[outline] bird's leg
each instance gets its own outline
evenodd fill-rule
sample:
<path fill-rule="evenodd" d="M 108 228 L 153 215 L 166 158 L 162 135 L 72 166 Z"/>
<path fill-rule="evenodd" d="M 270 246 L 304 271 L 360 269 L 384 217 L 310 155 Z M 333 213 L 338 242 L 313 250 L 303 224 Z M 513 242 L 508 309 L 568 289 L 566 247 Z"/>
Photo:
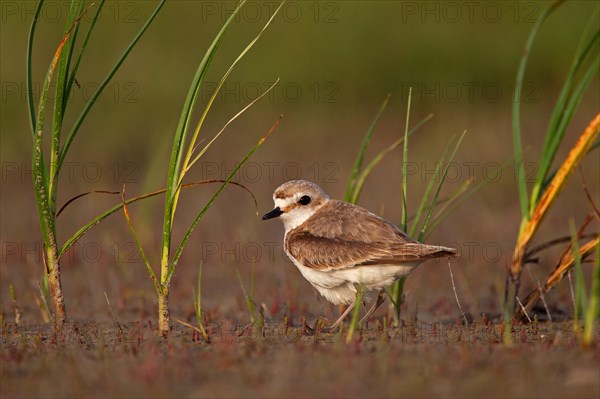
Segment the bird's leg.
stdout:
<path fill-rule="evenodd" d="M 381 290 L 379 293 L 376 301 L 367 312 L 364 317 L 360 320 L 359 325 L 361 325 L 368 320 L 368 319 L 378 308 L 385 301 L 386 295 L 385 290 Z"/>
<path fill-rule="evenodd" d="M 343 321 L 350 312 L 355 307 L 356 303 L 356 297 L 352 302 L 341 315 L 331 326 L 326 329 L 328 331 L 332 331 L 338 327 Z"/>

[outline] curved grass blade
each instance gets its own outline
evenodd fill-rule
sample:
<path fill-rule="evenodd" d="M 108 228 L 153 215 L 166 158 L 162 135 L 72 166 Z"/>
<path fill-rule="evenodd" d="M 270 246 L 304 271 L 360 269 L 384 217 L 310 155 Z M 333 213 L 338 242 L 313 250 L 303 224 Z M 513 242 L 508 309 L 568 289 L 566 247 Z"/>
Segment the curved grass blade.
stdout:
<path fill-rule="evenodd" d="M 421 221 L 422 214 L 426 206 L 429 201 L 431 191 L 434 185 L 438 178 L 441 168 L 444 163 L 451 144 L 453 140 L 451 140 L 447 145 L 440 159 L 437 164 L 435 169 L 434 174 L 428 184 L 421 200 L 412 225 L 409 236 L 413 238 Z M 434 200 L 433 205 L 437 202 Z"/>
<path fill-rule="evenodd" d="M 206 332 L 202 318 L 201 296 L 202 290 L 202 279 L 203 263 L 201 260 L 199 268 L 197 287 L 197 293 L 193 291 L 193 303 L 196 317 L 199 327 L 198 331 L 201 333 L 203 338 L 206 343 L 210 342 L 210 338 Z"/>
<path fill-rule="evenodd" d="M 83 122 L 90 110 L 97 100 L 100 95 L 116 73 L 127 57 L 133 48 L 137 43 L 160 11 L 166 0 L 160 0 L 158 5 L 126 49 L 94 93 L 84 107 L 70 131 L 60 151 L 57 168 L 60 170 L 70 147 Z"/>
<path fill-rule="evenodd" d="M 545 283 L 541 286 L 534 289 L 525 297 L 524 304 L 525 310 L 530 310 L 544 294 L 548 292 L 555 287 L 574 266 L 574 253 L 570 244 L 562 255 L 553 271 L 546 277 Z M 585 259 L 591 255 L 600 243 L 598 235 L 594 234 L 592 239 L 581 246 L 579 251 L 582 259 Z M 567 241 L 572 242 L 572 237 L 569 236 Z M 597 266 L 595 270 L 600 270 Z"/>
<path fill-rule="evenodd" d="M 598 113 L 590 122 L 575 144 L 562 164 L 548 187 L 544 192 L 532 214 L 531 219 L 524 225 L 515 247 L 511 269 L 513 275 L 520 273 L 522 260 L 526 248 L 547 212 L 553 202 L 556 198 L 574 169 L 583 158 L 600 134 L 600 113 Z"/>
<path fill-rule="evenodd" d="M 535 23 L 528 37 L 517 71 L 515 88 L 512 107 L 512 127 L 513 145 L 515 156 L 519 197 L 523 221 L 530 220 L 529 202 L 525 173 L 523 163 L 523 151 L 520 127 L 520 107 L 522 90 L 526 68 L 533 43 L 542 24 L 551 14 L 559 6 L 565 1 L 560 0 L 555 2 L 542 12 Z M 521 224 L 521 231 L 525 225 Z"/>
<path fill-rule="evenodd" d="M 175 268 L 184 248 L 192 233 L 202 217 L 208 210 L 226 187 L 231 181 L 240 169 L 274 131 L 279 124 L 283 116 L 281 115 L 270 129 L 247 154 L 238 164 L 227 178 L 198 214 L 186 232 L 174 255 L 173 259 L 170 263 L 165 281 L 167 287 Z"/>
<path fill-rule="evenodd" d="M 469 198 L 485 185 L 488 183 L 484 180 L 478 182 L 475 186 L 468 190 L 465 190 L 472 184 L 473 180 L 467 180 L 451 197 L 444 205 L 433 219 L 427 231 L 424 236 L 425 241 L 435 229 L 452 213 Z"/>
<path fill-rule="evenodd" d="M 425 241 L 439 225 L 444 220 L 469 198 L 489 182 L 483 180 L 479 182 L 469 190 L 465 191 L 472 183 L 474 181 L 470 179 L 465 182 L 448 200 L 433 219 L 428 230 L 424 236 Z M 502 170 L 509 166 L 510 162 L 506 162 L 501 169 Z"/>
<path fill-rule="evenodd" d="M 84 53 L 87 48 L 88 43 L 92 33 L 101 14 L 102 9 L 105 3 L 105 0 L 100 0 L 97 10 L 91 23 L 83 42 L 77 58 L 69 77 L 65 92 L 70 93 L 73 85 L 76 79 L 77 72 L 78 70 Z M 63 108 L 66 108 L 68 97 L 67 95 L 64 100 Z"/>
<path fill-rule="evenodd" d="M 122 203 L 114 206 L 95 218 L 77 231 L 74 235 L 69 238 L 61 248 L 58 255 L 59 258 L 63 256 L 66 251 L 70 249 L 72 245 L 76 242 L 92 228 L 109 216 L 120 210 L 123 206 Z M 126 200 L 126 205 L 145 199 L 150 198 L 165 193 L 167 189 L 162 189 Z M 120 192 L 100 191 L 92 191 L 80 194 L 72 198 L 60 208 L 61 213 L 66 207 L 75 201 L 87 195 L 96 193 L 111 194 L 120 194 Z M 185 189 L 201 185 L 215 183 L 222 183 L 226 180 L 215 179 L 217 180 L 206 180 L 183 184 L 181 189 Z M 258 214 L 257 200 L 253 193 L 246 187 L 239 183 L 231 181 L 230 184 L 243 188 L 245 190 L 252 196 L 257 214 Z"/>
<path fill-rule="evenodd" d="M 122 206 L 124 213 L 124 215 L 131 233 L 133 237 L 139 252 L 141 255 L 150 277 L 158 294 L 161 295 L 163 294 L 163 290 L 152 268 L 140 242 L 138 238 L 132 223 L 125 198 L 125 185 L 123 185 L 123 189 L 121 193 Z"/>
<path fill-rule="evenodd" d="M 352 316 L 349 328 L 346 337 L 345 342 L 350 344 L 355 331 L 359 328 L 358 324 L 359 320 L 360 304 L 362 300 L 364 292 L 364 286 L 361 284 L 359 284 L 357 290 L 355 301 L 356 305 L 352 312 Z"/>
<path fill-rule="evenodd" d="M 443 171 L 441 178 L 428 211 L 424 222 L 419 235 L 418 241 L 422 241 L 425 234 L 427 232 L 428 224 L 430 218 L 438 196 L 442 186 L 444 184 L 445 180 L 449 167 L 452 162 L 461 143 L 467 131 L 464 131 L 460 136 L 449 159 L 447 164 Z"/>
<path fill-rule="evenodd" d="M 62 78 L 61 91 L 62 100 L 60 103 L 63 115 L 65 111 L 70 92 L 67 88 L 71 75 L 70 68 L 74 51 L 73 51 L 77 40 L 80 24 L 77 24 L 67 45 L 67 52 L 63 52 L 64 60 L 64 77 Z M 90 3 L 84 10 L 85 0 L 80 1 L 72 1 L 68 17 L 68 21 L 73 21 L 78 16 L 82 16 L 88 12 L 89 8 L 96 3 Z M 54 105 L 59 104 L 57 100 Z M 61 65 L 61 73 L 63 68 Z M 57 76 L 57 82 L 59 79 Z M 58 91 L 58 84 L 57 89 Z"/>
<path fill-rule="evenodd" d="M 64 42 L 57 70 L 54 109 L 52 120 L 52 126 L 50 148 L 49 179 L 48 180 L 48 203 L 51 214 L 54 214 L 56 210 L 56 201 L 58 178 L 60 170 L 58 163 L 58 159 L 60 150 L 60 140 L 65 109 L 63 106 L 64 97 L 68 99 L 69 93 L 65 93 L 66 82 L 68 75 L 68 68 L 76 34 L 81 20 L 87 12 L 91 4 L 86 7 L 81 14 L 77 13 L 83 8 L 83 0 L 78 8 L 76 2 L 72 2 L 66 24 L 68 28 L 66 34 L 67 40 Z"/>
<path fill-rule="evenodd" d="M 389 153 L 396 149 L 399 145 L 403 143 L 406 138 L 402 137 L 383 150 L 367 165 L 358 178 L 356 182 L 352 198 L 350 202 L 354 204 L 357 203 L 361 193 L 364 185 L 368 177 L 373 170 L 385 157 Z M 407 133 L 409 137 L 419 129 L 423 125 L 430 120 L 433 116 L 433 114 L 429 114 L 428 116 L 424 118 Z"/>
<path fill-rule="evenodd" d="M 168 172 L 164 217 L 163 224 L 163 251 L 167 251 L 170 246 L 170 242 L 174 212 L 173 199 L 179 185 L 179 176 L 181 168 L 182 153 L 182 145 L 185 143 L 191 118 L 198 96 L 199 90 L 218 47 L 222 39 L 230 24 L 236 17 L 247 0 L 242 0 L 235 9 L 221 28 L 207 50 L 197 69 L 187 94 L 177 127 L 174 136 L 170 160 Z"/>
<path fill-rule="evenodd" d="M 410 115 L 411 104 L 412 94 L 412 85 L 409 90 L 407 105 L 407 112 L 405 124 L 405 133 L 403 151 L 402 175 L 401 190 L 402 212 L 401 227 L 403 231 L 407 232 L 407 220 L 408 216 L 407 203 L 407 174 L 408 152 L 408 130 Z"/>
<path fill-rule="evenodd" d="M 253 299 L 253 294 L 249 295 L 248 294 L 245 288 L 242 277 L 237 267 L 234 267 L 234 269 L 244 296 L 245 301 L 248 308 L 250 320 L 250 323 L 254 324 L 255 320 L 255 309 L 256 305 Z"/>
<path fill-rule="evenodd" d="M 598 71 L 600 64 L 600 57 L 597 55 L 594 60 L 573 92 L 562 113 L 563 117 L 561 120 L 556 132 L 553 136 L 550 147 L 548 157 L 545 157 L 541 160 L 545 161 L 543 166 L 546 174 L 555 156 L 561 141 L 575 111 L 580 103 L 585 92 Z"/>
<path fill-rule="evenodd" d="M 596 326 L 596 321 L 600 316 L 600 240 L 596 239 L 596 256 L 592 279 L 589 302 L 588 303 L 588 307 L 584 315 L 584 327 L 583 340 L 584 344 L 588 345 L 592 343 Z"/>
<path fill-rule="evenodd" d="M 72 52 L 79 26 L 78 22 L 87 12 L 87 8 L 82 13 L 84 2 L 71 1 L 66 23 L 65 33 L 72 24 L 74 28 L 64 46 L 59 62 L 56 76 L 55 95 L 54 110 L 52 122 L 52 134 L 53 138 L 51 151 L 52 157 L 50 167 L 54 169 L 60 148 L 60 134 L 66 105 L 65 96 L 68 100 L 68 93 L 64 92 L 68 81 L 68 70 Z M 53 176 L 52 172 L 49 176 Z"/>
<path fill-rule="evenodd" d="M 469 187 L 473 182 L 475 178 L 469 178 L 462 183 L 448 198 L 443 199 L 436 202 L 435 207 L 439 206 L 441 205 L 440 209 L 438 209 L 436 214 L 433 218 L 427 233 L 425 234 L 424 239 L 426 239 L 429 235 L 449 213 L 447 215 L 446 211 L 449 209 L 453 210 L 456 209 L 455 203 L 462 199 L 467 199 L 462 197 L 465 193 L 470 196 L 473 192 L 471 190 L 467 191 Z M 477 186 L 481 187 L 486 182 L 482 180 Z M 440 221 L 436 220 L 441 217 L 443 214 L 444 216 Z M 417 225 L 418 224 L 413 225 L 413 229 Z M 464 201 L 460 201 L 461 204 Z"/>
<path fill-rule="evenodd" d="M 473 181 L 471 179 L 464 182 L 449 198 L 438 212 L 431 223 L 429 228 L 424 237 L 425 240 L 437 227 L 445 219 L 457 208 L 480 189 L 488 183 L 487 181 L 483 180 L 479 182 L 469 190 L 465 191 L 467 187 L 471 185 Z M 503 164 L 500 168 L 501 171 L 505 170 L 514 161 L 510 160 Z M 441 201 L 438 201 L 437 205 L 441 204 Z"/>
<path fill-rule="evenodd" d="M 278 78 L 275 83 L 268 88 L 268 89 L 255 99 L 253 100 L 231 118 L 227 122 L 222 128 L 205 146 L 189 163 L 187 167 L 181 175 L 179 184 L 181 185 L 184 176 L 189 170 L 200 158 L 206 151 L 210 146 L 221 134 L 228 126 L 246 111 L 267 94 L 279 83 L 280 79 Z"/>
<path fill-rule="evenodd" d="M 566 128 L 572 117 L 573 111 L 573 105 L 566 105 L 571 102 L 569 95 L 577 96 L 577 89 L 575 94 L 571 94 L 573 81 L 579 69 L 592 50 L 597 49 L 597 45 L 600 38 L 600 31 L 597 31 L 584 45 L 585 33 L 583 35 L 574 59 L 553 110 L 542 149 L 542 154 L 535 184 L 533 185 L 530 206 L 530 212 L 534 208 L 540 195 L 543 190 L 543 183 L 546 179 L 550 166 L 555 158 L 558 147 L 564 136 Z M 597 9 L 585 31 L 590 28 L 592 21 L 597 21 Z"/>
<path fill-rule="evenodd" d="M 36 28 L 43 4 L 45 0 L 39 0 L 30 28 L 28 38 L 26 62 L 26 88 L 28 100 L 28 108 L 30 119 L 30 125 L 32 136 L 35 136 L 36 132 L 36 119 L 33 90 L 32 77 L 32 60 L 33 42 Z"/>
<path fill-rule="evenodd" d="M 382 104 L 365 135 L 347 183 L 344 198 L 345 201 L 350 202 L 355 191 L 356 180 L 359 173 L 360 173 L 367 149 L 380 117 L 385 109 L 391 96 L 392 95 L 388 94 Z"/>
<path fill-rule="evenodd" d="M 230 74 L 240 60 L 244 57 L 260 38 L 263 33 L 272 22 L 284 3 L 281 3 L 280 5 L 271 16 L 262 29 L 238 56 L 230 66 L 221 79 L 215 90 L 208 101 L 200 118 L 189 144 L 187 153 L 182 166 L 181 172 L 179 172 L 179 178 L 178 185 L 180 185 L 189 167 L 189 163 L 191 159 L 193 150 L 202 126 L 220 90 Z M 172 208 L 171 210 L 173 216 L 177 206 L 179 191 L 175 190 L 173 198 Z M 224 127 L 220 132 L 218 132 L 202 151 L 203 154 L 219 136 L 224 131 Z M 257 101 L 257 99 L 235 116 L 234 119 Z M 260 100 L 266 93 L 259 97 Z M 269 89 L 270 91 L 273 86 Z"/>
<path fill-rule="evenodd" d="M 43 132 L 47 99 L 48 94 L 52 77 L 64 46 L 73 28 L 72 26 L 60 42 L 48 69 L 44 82 L 38 108 L 36 130 L 34 135 L 32 167 L 35 196 L 44 243 L 47 248 L 56 248 L 56 241 L 55 222 L 49 199 L 51 196 L 48 185 L 48 178 L 46 169 L 43 162 Z"/>
<path fill-rule="evenodd" d="M 96 190 L 92 190 L 75 196 L 70 199 L 64 204 L 62 206 L 58 211 L 56 215 L 57 219 L 60 215 L 70 204 L 79 199 L 90 194 L 110 194 L 115 195 L 120 194 L 122 193 L 118 191 Z"/>
<path fill-rule="evenodd" d="M 177 201 L 180 190 L 180 183 L 181 165 L 183 153 L 183 145 L 187 139 L 188 130 L 194 108 L 198 97 L 198 93 L 210 65 L 223 37 L 229 26 L 244 5 L 247 0 L 242 0 L 237 6 L 234 11 L 223 25 L 207 50 L 197 69 L 189 89 L 174 136 L 169 165 L 165 198 L 165 205 L 163 219 L 163 226 L 161 250 L 162 254 L 161 258 L 161 275 L 166 275 L 165 269 L 168 269 L 169 260 L 171 248 L 172 228 Z M 193 149 L 195 146 L 193 142 L 189 145 Z"/>

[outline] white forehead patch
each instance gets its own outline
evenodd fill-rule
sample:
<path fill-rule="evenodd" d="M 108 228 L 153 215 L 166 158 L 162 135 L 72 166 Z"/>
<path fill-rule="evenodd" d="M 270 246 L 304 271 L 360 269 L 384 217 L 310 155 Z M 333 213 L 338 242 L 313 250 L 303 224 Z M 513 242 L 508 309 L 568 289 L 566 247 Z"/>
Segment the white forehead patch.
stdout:
<path fill-rule="evenodd" d="M 275 207 L 279 207 L 281 209 L 288 206 L 293 203 L 294 203 L 294 198 L 292 197 L 288 198 L 284 198 L 286 199 L 278 198 L 274 198 L 274 203 Z"/>

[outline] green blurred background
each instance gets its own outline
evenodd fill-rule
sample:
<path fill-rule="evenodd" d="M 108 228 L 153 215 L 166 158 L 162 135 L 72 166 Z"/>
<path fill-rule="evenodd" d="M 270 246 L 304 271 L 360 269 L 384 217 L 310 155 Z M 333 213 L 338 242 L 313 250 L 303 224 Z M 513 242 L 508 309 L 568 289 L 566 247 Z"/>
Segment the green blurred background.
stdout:
<path fill-rule="evenodd" d="M 528 33 L 547 2 L 479 1 L 470 2 L 416 1 L 289 1 L 255 47 L 232 73 L 208 118 L 202 137 L 209 139 L 234 114 L 279 78 L 277 87 L 227 130 L 190 174 L 188 180 L 224 177 L 282 113 L 285 119 L 236 180 L 256 193 L 260 214 L 272 209 L 271 194 L 278 185 L 294 177 L 317 181 L 333 197 L 342 198 L 346 180 L 362 138 L 387 93 L 391 97 L 367 156 L 371 157 L 403 134 L 409 85 L 414 87 L 411 119 L 414 123 L 432 112 L 435 117 L 410 139 L 409 209 L 414 212 L 437 160 L 452 135 L 468 131 L 445 190 L 446 194 L 469 177 L 489 183 L 441 225 L 429 241 L 459 246 L 463 255 L 454 268 L 458 292 L 468 312 L 496 312 L 520 219 L 513 167 L 499 172 L 498 166 L 512 159 L 510 113 L 516 68 Z M 235 2 L 170 1 L 123 65 L 84 124 L 69 154 L 59 189 L 59 204 L 86 190 L 119 190 L 125 182 L 129 196 L 164 187 L 171 141 L 190 81 L 209 43 L 235 6 Z M 201 259 L 205 265 L 204 306 L 239 321 L 244 318 L 243 296 L 235 275 L 236 266 L 249 283 L 251 264 L 256 265 L 256 301 L 267 305 L 274 320 L 287 310 L 294 316 L 324 314 L 333 318 L 335 309 L 322 300 L 281 252 L 283 230 L 278 222 L 260 222 L 249 195 L 232 186 L 206 215 L 185 251 L 173 281 L 171 303 L 177 318 L 192 313 L 191 293 Z M 30 175 L 31 142 L 25 92 L 25 58 L 28 31 L 36 2 L 1 2 L 1 158 L 2 166 L 1 217 L 2 265 L 0 271 L 2 312 L 10 311 L 7 286 L 14 284 L 26 322 L 41 320 L 32 297 L 42 273 L 39 231 Z M 153 289 L 120 213 L 96 227 L 62 262 L 67 309 L 74 318 L 103 320 L 110 318 L 103 294 L 104 290 L 122 316 L 131 319 L 154 312 Z M 580 37 L 597 4 L 591 1 L 568 1 L 542 28 L 530 59 L 522 101 L 522 123 L 528 172 L 533 172 L 549 116 Z M 156 4 L 151 1 L 108 1 L 82 64 L 66 118 L 68 127 Z M 458 315 L 445 262 L 432 262 L 419 268 L 408 280 L 406 310 L 426 320 Z M 227 33 L 202 90 L 203 104 L 230 63 L 270 18 L 277 2 L 250 2 Z M 400 221 L 401 152 L 397 150 L 381 164 L 365 187 L 360 204 L 392 220 Z M 37 95 L 49 61 L 61 39 L 67 11 L 65 2 L 46 2 L 34 45 L 34 87 Z M 534 242 L 567 235 L 570 216 L 579 224 L 590 208 L 576 176 L 557 202 Z M 163 200 L 155 199 L 131 208 L 133 220 L 151 258 L 157 266 Z M 60 243 L 90 218 L 118 201 L 117 197 L 95 196 L 80 200 L 59 217 Z M 557 159 L 561 160 L 600 106 L 597 76 L 574 118 Z M 175 242 L 216 187 L 206 186 L 185 192 L 177 218 Z M 561 247 L 543 253 L 538 264 L 524 274 L 523 294 L 535 286 L 554 266 Z M 597 150 L 582 163 L 591 194 L 598 200 L 600 163 Z M 568 287 L 564 284 L 549 297 L 552 309 L 571 312 Z M 93 12 L 82 23 L 88 27 Z"/>

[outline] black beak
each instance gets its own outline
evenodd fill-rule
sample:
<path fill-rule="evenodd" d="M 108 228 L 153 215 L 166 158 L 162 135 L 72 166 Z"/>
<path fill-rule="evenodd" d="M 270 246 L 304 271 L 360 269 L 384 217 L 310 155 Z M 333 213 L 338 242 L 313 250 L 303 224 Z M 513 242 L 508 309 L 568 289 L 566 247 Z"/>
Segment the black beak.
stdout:
<path fill-rule="evenodd" d="M 284 213 L 278 206 L 271 211 L 265 214 L 262 218 L 262 220 L 266 220 L 277 217 Z"/>

